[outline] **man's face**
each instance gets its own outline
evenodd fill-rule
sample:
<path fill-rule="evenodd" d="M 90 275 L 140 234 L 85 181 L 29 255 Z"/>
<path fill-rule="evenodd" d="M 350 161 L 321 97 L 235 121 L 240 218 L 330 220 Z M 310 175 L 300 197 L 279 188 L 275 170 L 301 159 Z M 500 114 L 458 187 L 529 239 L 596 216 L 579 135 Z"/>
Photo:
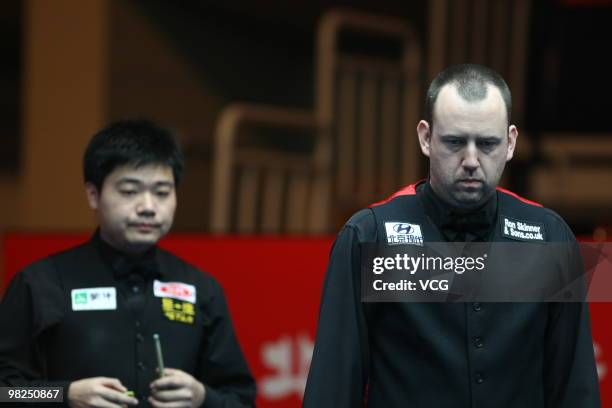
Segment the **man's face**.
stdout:
<path fill-rule="evenodd" d="M 140 167 L 128 166 L 122 166 L 117 168 L 108 175 L 104 181 L 100 192 L 90 183 L 86 183 L 86 191 L 91 208 L 97 211 L 99 220 L 101 237 L 115 248 L 127 253 L 140 253 L 149 248 L 168 232 L 172 224 L 176 206 L 176 198 L 173 172 L 170 166 L 162 165 L 145 165 Z"/>
<path fill-rule="evenodd" d="M 427 122 L 421 121 L 417 128 L 422 151 L 430 160 L 430 177 L 431 185 L 437 195 L 454 208 L 467 210 L 477 208 L 489 199 L 495 191 L 504 169 L 506 162 L 512 158 L 518 132 L 515 126 L 507 126 L 506 107 L 500 92 L 496 87 L 488 85 L 487 96 L 483 100 L 472 102 L 465 101 L 458 93 L 455 85 L 450 84 L 443 87 L 440 91 L 434 107 L 433 118 L 434 125 L 432 133 Z"/>

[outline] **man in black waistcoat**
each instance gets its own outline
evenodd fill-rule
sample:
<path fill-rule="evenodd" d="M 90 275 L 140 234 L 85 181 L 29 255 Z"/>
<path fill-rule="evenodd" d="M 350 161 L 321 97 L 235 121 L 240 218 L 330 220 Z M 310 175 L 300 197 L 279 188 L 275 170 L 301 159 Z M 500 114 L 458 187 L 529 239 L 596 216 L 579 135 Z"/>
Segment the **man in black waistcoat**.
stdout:
<path fill-rule="evenodd" d="M 396 302 L 362 303 L 361 268 L 363 251 L 368 244 L 409 246 L 432 242 L 565 243 L 567 247 L 576 249 L 575 238 L 566 223 L 554 212 L 497 186 L 506 164 L 513 156 L 518 133 L 510 121 L 511 101 L 510 91 L 501 76 L 489 68 L 471 64 L 448 67 L 434 79 L 427 92 L 426 119 L 418 122 L 417 131 L 421 150 L 429 159 L 429 180 L 407 186 L 387 199 L 353 215 L 340 232 L 332 249 L 322 297 L 316 342 L 304 398 L 304 408 L 344 408 L 366 406 L 373 408 L 483 408 L 592 408 L 601 406 L 587 305 L 581 302 L 565 303 L 488 303 L 484 302 L 438 303 Z M 579 255 L 574 251 L 567 253 L 567 262 L 580 268 Z"/>
<path fill-rule="evenodd" d="M 85 188 L 89 204 L 98 216 L 99 228 L 87 243 L 36 262 L 17 274 L 7 290 L 0 307 L 0 385 L 13 387 L 36 386 L 64 387 L 64 404 L 73 407 L 119 407 L 132 405 L 162 407 L 254 407 L 255 385 L 235 335 L 222 289 L 212 277 L 155 245 L 171 228 L 176 207 L 176 191 L 183 169 L 183 156 L 175 139 L 169 131 L 145 120 L 124 120 L 110 125 L 93 136 L 84 155 Z M 160 337 L 166 367 L 160 376 L 153 334 Z"/>

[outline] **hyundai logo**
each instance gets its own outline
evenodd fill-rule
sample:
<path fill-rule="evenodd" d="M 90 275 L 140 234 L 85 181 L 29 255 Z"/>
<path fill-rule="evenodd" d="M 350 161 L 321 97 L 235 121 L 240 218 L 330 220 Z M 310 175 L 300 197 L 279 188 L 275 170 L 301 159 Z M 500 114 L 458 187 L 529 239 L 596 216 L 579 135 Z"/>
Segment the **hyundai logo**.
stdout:
<path fill-rule="evenodd" d="M 398 224 L 394 225 L 393 229 L 396 233 L 401 234 L 409 234 L 413 229 L 410 224 L 400 223 L 402 224 Z"/>

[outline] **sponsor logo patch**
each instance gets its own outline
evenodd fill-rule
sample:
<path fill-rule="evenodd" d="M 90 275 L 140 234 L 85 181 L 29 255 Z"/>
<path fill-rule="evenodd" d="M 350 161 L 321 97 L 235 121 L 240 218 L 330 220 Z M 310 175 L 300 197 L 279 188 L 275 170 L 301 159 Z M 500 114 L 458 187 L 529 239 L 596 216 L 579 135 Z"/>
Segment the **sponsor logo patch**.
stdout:
<path fill-rule="evenodd" d="M 385 222 L 385 228 L 388 245 L 395 245 L 408 244 L 423 246 L 423 239 L 420 225 L 401 222 Z"/>
<path fill-rule="evenodd" d="M 72 310 L 77 311 L 111 310 L 117 310 L 116 295 L 116 291 L 115 287 L 98 287 L 96 288 L 80 288 L 71 290 Z"/>
<path fill-rule="evenodd" d="M 502 231 L 502 235 L 511 239 L 523 241 L 531 241 L 544 242 L 546 238 L 544 224 L 542 223 L 522 221 L 503 216 L 501 225 Z"/>
<path fill-rule="evenodd" d="M 173 321 L 189 324 L 193 324 L 195 319 L 195 307 L 193 303 L 182 301 L 184 302 L 177 301 L 171 298 L 161 298 L 162 312 L 167 319 Z"/>
<path fill-rule="evenodd" d="M 170 298 L 195 303 L 196 301 L 196 288 L 192 285 L 180 282 L 162 282 L 158 280 L 154 280 L 154 296 L 164 298 Z"/>

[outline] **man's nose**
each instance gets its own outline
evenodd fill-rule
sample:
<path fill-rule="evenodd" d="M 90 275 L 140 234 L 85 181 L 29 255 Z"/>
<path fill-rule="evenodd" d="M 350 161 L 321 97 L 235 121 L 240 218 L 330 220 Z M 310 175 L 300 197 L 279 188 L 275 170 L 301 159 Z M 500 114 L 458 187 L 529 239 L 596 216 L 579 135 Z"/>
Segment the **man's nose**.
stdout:
<path fill-rule="evenodd" d="M 155 215 L 156 211 L 156 203 L 154 199 L 152 194 L 146 191 L 141 197 L 138 203 L 137 208 L 137 212 L 140 214 Z"/>
<path fill-rule="evenodd" d="M 472 172 L 476 170 L 480 165 L 478 155 L 478 151 L 476 145 L 474 141 L 469 141 L 464 151 L 464 155 L 462 165 L 467 171 Z"/>

